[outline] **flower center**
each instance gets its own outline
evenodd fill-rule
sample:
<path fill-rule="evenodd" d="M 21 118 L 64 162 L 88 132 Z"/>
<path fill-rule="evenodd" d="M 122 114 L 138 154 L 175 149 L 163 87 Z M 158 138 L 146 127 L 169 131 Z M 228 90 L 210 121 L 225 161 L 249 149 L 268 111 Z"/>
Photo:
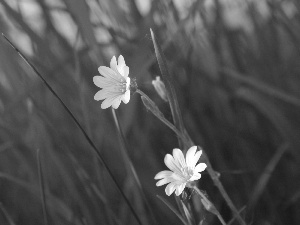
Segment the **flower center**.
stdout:
<path fill-rule="evenodd" d="M 190 167 L 187 166 L 187 167 L 182 168 L 181 171 L 185 178 L 188 180 L 193 176 L 194 172 L 194 170 Z"/>
<path fill-rule="evenodd" d="M 118 88 L 119 91 L 122 92 L 123 95 L 127 90 L 128 88 L 126 87 L 128 86 L 127 83 L 126 79 L 125 82 L 122 78 L 118 84 L 119 87 Z"/>

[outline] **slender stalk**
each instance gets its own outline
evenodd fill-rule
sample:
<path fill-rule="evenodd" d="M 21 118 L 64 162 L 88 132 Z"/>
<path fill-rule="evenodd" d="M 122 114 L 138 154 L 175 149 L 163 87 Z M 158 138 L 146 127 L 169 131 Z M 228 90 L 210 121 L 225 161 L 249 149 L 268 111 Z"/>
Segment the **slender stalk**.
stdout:
<path fill-rule="evenodd" d="M 187 222 L 174 207 L 165 199 L 159 195 L 157 195 L 157 198 L 161 200 L 175 215 L 179 218 L 184 225 L 190 225 Z"/>
<path fill-rule="evenodd" d="M 66 105 L 63 101 L 53 89 L 50 85 L 40 73 L 27 59 L 17 47 L 2 33 L 2 35 L 5 39 L 10 45 L 28 65 L 43 82 L 50 91 L 60 103 L 73 120 L 88 142 L 92 148 L 98 159 L 102 162 L 108 173 L 112 179 L 125 201 L 128 206 L 132 212 L 135 218 L 140 225 L 142 225 L 142 223 L 130 202 L 123 191 L 113 174 L 112 171 L 102 156 L 99 152 L 96 146 L 91 139 L 79 122 L 71 111 Z"/>
<path fill-rule="evenodd" d="M 214 208 L 213 212 L 214 211 L 213 213 L 217 216 L 219 220 L 222 224 L 222 225 L 226 225 L 226 223 L 223 218 L 219 212 L 215 207 L 215 206 L 212 205 L 213 209 Z M 210 203 L 212 204 L 202 192 L 194 185 L 192 187 L 201 198 L 204 199 L 205 202 Z"/>
<path fill-rule="evenodd" d="M 221 182 L 220 182 L 218 174 L 214 170 L 205 152 L 203 150 L 203 154 L 205 162 L 207 165 L 207 171 L 213 181 L 214 184 L 218 189 L 228 206 L 230 208 L 234 215 L 236 217 L 240 224 L 245 225 L 246 225 L 245 221 L 242 218 L 239 213 L 237 209 L 230 198 Z M 201 149 L 199 146 L 197 147 Z"/>
<path fill-rule="evenodd" d="M 156 56 L 162 76 L 165 83 L 168 98 L 171 111 L 175 126 L 182 134 L 184 131 L 184 125 L 177 97 L 173 83 L 173 78 L 170 76 L 167 65 L 166 60 L 156 36 L 150 27 L 150 31 L 155 51 Z M 180 139 L 179 141 L 179 145 L 185 145 L 185 143 L 181 143 Z M 190 147 L 188 146 L 183 146 L 186 147 Z"/>
<path fill-rule="evenodd" d="M 163 114 L 161 113 L 162 116 L 158 116 L 157 114 L 153 113 L 153 114 L 174 132 L 179 138 L 184 139 L 183 136 L 179 130 L 170 122 L 164 117 L 163 118 Z M 154 105 L 154 103 L 145 93 L 138 89 L 135 91 L 140 94 L 142 96 L 148 100 L 146 101 L 152 102 Z"/>
<path fill-rule="evenodd" d="M 38 148 L 37 153 L 37 155 L 38 171 L 40 187 L 41 194 L 42 204 L 43 211 L 44 225 L 48 225 L 48 214 L 46 200 L 44 184 L 43 173 L 40 157 L 40 151 Z"/>
<path fill-rule="evenodd" d="M 115 110 L 112 107 L 112 113 L 117 130 L 121 146 L 121 153 L 125 162 L 126 165 L 128 165 L 129 169 L 133 176 L 136 182 L 141 195 L 145 203 L 147 208 L 150 213 L 150 217 L 154 220 L 155 224 L 157 224 L 154 214 L 147 199 L 143 189 L 141 183 L 139 179 L 135 168 L 130 158 L 128 153 L 128 149 L 124 135 L 120 125 L 119 119 L 117 114 Z"/>
<path fill-rule="evenodd" d="M 9 214 L 6 210 L 1 202 L 0 203 L 0 209 L 4 215 L 4 216 L 6 219 L 9 225 L 16 225 Z"/>

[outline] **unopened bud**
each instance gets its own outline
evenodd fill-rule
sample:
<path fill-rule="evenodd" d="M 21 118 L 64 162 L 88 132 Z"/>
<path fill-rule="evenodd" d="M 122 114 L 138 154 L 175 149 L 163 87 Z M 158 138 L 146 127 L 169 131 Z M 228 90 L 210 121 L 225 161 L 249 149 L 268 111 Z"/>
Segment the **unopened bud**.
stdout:
<path fill-rule="evenodd" d="M 164 116 L 157 106 L 156 105 L 151 99 L 144 97 L 146 96 L 141 96 L 142 101 L 145 107 L 149 110 L 156 116 L 159 118 L 164 118 Z"/>
<path fill-rule="evenodd" d="M 207 199 L 203 199 L 202 197 L 201 201 L 206 210 L 216 215 L 218 215 L 218 212 L 214 205 Z"/>
<path fill-rule="evenodd" d="M 162 80 L 161 80 L 159 76 L 156 76 L 156 79 L 152 81 L 152 83 L 156 91 L 159 95 L 164 101 L 168 102 L 167 94 L 166 90 L 165 85 Z"/>

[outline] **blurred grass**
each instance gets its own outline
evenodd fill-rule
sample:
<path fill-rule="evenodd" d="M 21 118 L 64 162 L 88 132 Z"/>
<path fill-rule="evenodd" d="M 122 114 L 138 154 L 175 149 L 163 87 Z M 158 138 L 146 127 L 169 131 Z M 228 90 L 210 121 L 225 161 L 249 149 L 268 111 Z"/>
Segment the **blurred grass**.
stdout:
<path fill-rule="evenodd" d="M 91 78 L 98 73 L 97 68 L 101 65 L 108 65 L 112 55 L 122 54 L 130 68 L 130 77 L 136 77 L 139 87 L 154 100 L 167 119 L 171 119 L 171 113 L 166 103 L 161 100 L 151 85 L 151 80 L 160 74 L 148 28 L 152 27 L 162 44 L 177 93 L 185 126 L 195 142 L 205 149 L 215 169 L 219 171 L 223 185 L 238 208 L 246 206 L 242 214 L 249 224 L 294 224 L 300 223 L 300 152 L 300 107 L 300 50 L 300 31 L 299 3 L 295 1 L 269 1 L 265 10 L 254 0 L 246 8 L 241 4 L 237 9 L 229 2 L 227 6 L 221 0 L 219 6 L 210 1 L 149 1 L 149 9 L 141 10 L 135 1 L 89 0 L 64 1 L 60 0 L 0 0 L 0 30 L 9 36 L 39 69 L 84 126 L 111 167 L 116 178 L 140 215 L 145 206 L 139 196 L 132 176 L 125 168 L 117 140 L 117 135 L 110 110 L 101 110 L 99 103 L 92 99 L 97 90 Z M 42 202 L 39 193 L 39 178 L 36 163 L 36 150 L 41 149 L 44 182 L 49 216 L 49 224 L 136 224 L 134 218 L 102 165 L 97 161 L 88 144 L 72 121 L 52 95 L 10 47 L 1 39 L 0 44 L 0 152 L 1 202 L 0 224 L 43 224 Z M 129 146 L 129 154 L 159 224 L 183 224 L 158 198 L 157 194 L 164 196 L 164 189 L 155 187 L 154 174 L 166 168 L 163 164 L 163 156 L 177 146 L 176 136 L 146 110 L 139 98 L 133 95 L 128 105 L 121 105 L 118 111 L 121 126 Z M 204 174 L 199 187 L 206 191 L 227 222 L 233 217 L 208 175 Z M 196 222 L 203 219 L 199 206 L 186 204 L 186 210 Z M 230 12 L 237 24 L 230 23 L 225 18 L 226 7 L 245 13 L 241 19 L 236 12 Z M 218 219 L 207 213 L 205 224 L 219 224 Z M 146 225 L 152 220 L 142 215 L 142 220 Z M 173 198 L 168 198 L 168 203 L 176 204 Z M 288 146 L 284 153 L 280 154 L 284 145 Z M 246 207 L 251 202 L 251 210 Z"/>

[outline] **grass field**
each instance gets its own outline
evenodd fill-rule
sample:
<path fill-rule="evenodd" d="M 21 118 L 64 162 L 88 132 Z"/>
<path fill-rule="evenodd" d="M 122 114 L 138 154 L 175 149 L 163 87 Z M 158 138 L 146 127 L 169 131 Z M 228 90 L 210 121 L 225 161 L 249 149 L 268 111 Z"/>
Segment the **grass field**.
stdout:
<path fill-rule="evenodd" d="M 0 0 L 0 31 L 19 49 L 55 92 L 58 98 L 2 36 L 0 43 L 0 224 L 17 225 L 74 225 L 167 224 L 204 225 L 221 224 L 219 214 L 227 224 L 289 225 L 300 224 L 300 3 L 295 0 L 164 0 Z M 214 206 L 208 208 L 195 190 L 188 188 L 178 197 L 174 194 L 167 196 L 164 187 L 157 187 L 154 178 L 157 173 L 167 169 L 163 158 L 176 147 L 185 152 L 193 145 L 201 146 L 204 153 L 200 160 L 208 165 L 196 185 Z M 123 54 L 131 80 L 135 79 L 139 90 L 146 94 L 156 105 L 142 101 L 140 94 L 132 89 L 129 103 L 120 105 L 116 110 L 101 108 L 101 101 L 94 101 L 94 95 L 100 90 L 93 82 L 93 77 L 99 75 L 98 66 L 110 66 L 110 59 Z M 164 101 L 155 90 L 152 82 L 158 75 L 164 81 L 169 98 L 168 102 Z M 157 118 L 163 118 L 173 126 L 173 130 Z"/>

